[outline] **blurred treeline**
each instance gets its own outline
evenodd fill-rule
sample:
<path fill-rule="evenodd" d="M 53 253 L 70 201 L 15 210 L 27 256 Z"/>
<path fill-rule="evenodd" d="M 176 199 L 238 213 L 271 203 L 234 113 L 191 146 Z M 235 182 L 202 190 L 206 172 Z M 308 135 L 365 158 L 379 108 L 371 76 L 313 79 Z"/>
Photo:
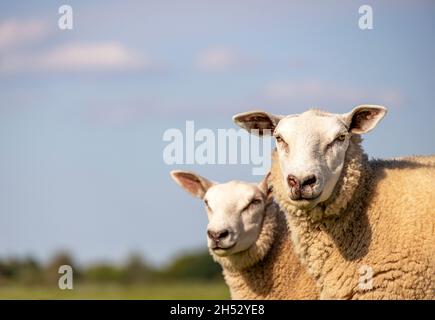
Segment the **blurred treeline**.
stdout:
<path fill-rule="evenodd" d="M 0 258 L 0 285 L 14 284 L 31 285 L 57 285 L 59 278 L 63 275 L 58 273 L 60 265 L 70 265 L 73 269 L 73 273 L 74 283 L 81 282 L 97 284 L 120 284 L 124 285 L 146 283 L 178 281 L 182 280 L 215 281 L 222 281 L 222 275 L 220 266 L 214 262 L 207 250 L 199 250 L 182 254 L 176 257 L 169 263 L 160 267 L 156 267 L 149 263 L 139 254 L 133 254 L 123 263 L 117 264 L 106 262 L 95 263 L 85 266 L 80 266 L 76 264 L 72 256 L 66 252 L 61 252 L 52 257 L 48 262 L 43 263 L 31 257 L 21 258 Z"/>

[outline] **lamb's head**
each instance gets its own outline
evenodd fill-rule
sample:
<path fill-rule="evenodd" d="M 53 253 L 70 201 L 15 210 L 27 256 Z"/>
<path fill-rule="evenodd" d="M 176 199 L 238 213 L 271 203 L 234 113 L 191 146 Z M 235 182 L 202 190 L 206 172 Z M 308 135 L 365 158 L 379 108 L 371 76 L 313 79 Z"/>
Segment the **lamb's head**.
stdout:
<path fill-rule="evenodd" d="M 235 123 L 253 133 L 257 133 L 261 135 L 272 134 L 276 139 L 277 151 L 281 173 L 282 183 L 288 195 L 288 201 L 297 208 L 308 210 L 330 198 L 342 172 L 346 154 L 351 140 L 352 135 L 365 133 L 373 129 L 386 113 L 386 108 L 374 105 L 363 105 L 355 108 L 350 113 L 340 114 L 334 114 L 312 109 L 298 115 L 279 116 L 257 111 L 243 113 L 233 116 Z"/>
<path fill-rule="evenodd" d="M 261 230 L 267 201 L 269 201 L 268 196 L 267 176 L 260 184 L 254 184 L 238 181 L 231 181 L 226 183 L 218 184 L 210 181 L 192 172 L 175 170 L 171 172 L 172 178 L 184 189 L 196 197 L 203 199 L 206 209 L 208 217 L 207 235 L 209 249 L 218 256 L 227 256 L 244 251 L 251 247 L 256 242 Z"/>

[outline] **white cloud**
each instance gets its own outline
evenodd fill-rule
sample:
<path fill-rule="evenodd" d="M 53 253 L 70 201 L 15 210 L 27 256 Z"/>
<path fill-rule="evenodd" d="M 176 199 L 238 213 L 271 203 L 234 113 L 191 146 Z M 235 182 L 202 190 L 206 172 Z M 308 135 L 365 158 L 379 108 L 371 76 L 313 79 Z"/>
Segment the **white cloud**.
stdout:
<path fill-rule="evenodd" d="M 253 63 L 252 59 L 239 53 L 235 49 L 227 47 L 214 47 L 205 50 L 199 54 L 196 60 L 196 66 L 201 70 L 207 72 L 216 72 L 229 71 L 242 68 L 252 64 Z"/>
<path fill-rule="evenodd" d="M 42 72 L 46 71 L 51 72 L 99 71 L 128 70 L 145 68 L 147 69 L 156 68 L 157 65 L 151 58 L 142 56 L 120 44 L 115 42 L 105 42 L 101 43 L 74 43 L 63 45 L 38 53 L 15 54 L 4 57 L 0 63 L 0 71 L 7 72 Z"/>
<path fill-rule="evenodd" d="M 22 20 L 11 19 L 0 22 L 0 50 L 4 52 L 20 47 L 38 42 L 47 37 L 50 33 L 48 25 L 45 21 L 37 20 Z"/>

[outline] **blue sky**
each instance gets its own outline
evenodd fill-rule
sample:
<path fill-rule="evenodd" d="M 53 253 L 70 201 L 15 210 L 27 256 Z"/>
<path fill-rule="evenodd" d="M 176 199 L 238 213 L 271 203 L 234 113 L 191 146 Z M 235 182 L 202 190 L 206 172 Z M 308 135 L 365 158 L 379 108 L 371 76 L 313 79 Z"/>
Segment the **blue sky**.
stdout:
<path fill-rule="evenodd" d="M 163 132 L 170 127 L 184 130 L 185 120 L 194 120 L 197 128 L 235 128 L 231 121 L 232 114 L 256 108 L 282 114 L 297 113 L 311 107 L 319 107 L 334 112 L 345 112 L 357 105 L 367 103 L 386 105 L 390 112 L 377 129 L 365 137 L 364 146 L 371 157 L 388 157 L 415 154 L 433 154 L 435 149 L 435 58 L 435 4 L 431 1 L 273 1 L 217 1 L 74 1 L 69 3 L 74 11 L 74 29 L 65 32 L 57 28 L 58 9 L 65 1 L 17 1 L 0 4 L 0 225 L 1 257 L 30 254 L 44 259 L 61 249 L 68 249 L 83 263 L 104 259 L 120 261 L 131 252 L 139 252 L 155 263 L 164 262 L 181 251 L 205 246 L 206 217 L 200 202 L 188 196 L 169 179 L 168 171 L 182 167 L 219 181 L 235 179 L 255 181 L 249 165 L 168 166 L 162 161 Z M 374 30 L 363 31 L 358 28 L 358 7 L 370 3 L 374 12 Z"/>

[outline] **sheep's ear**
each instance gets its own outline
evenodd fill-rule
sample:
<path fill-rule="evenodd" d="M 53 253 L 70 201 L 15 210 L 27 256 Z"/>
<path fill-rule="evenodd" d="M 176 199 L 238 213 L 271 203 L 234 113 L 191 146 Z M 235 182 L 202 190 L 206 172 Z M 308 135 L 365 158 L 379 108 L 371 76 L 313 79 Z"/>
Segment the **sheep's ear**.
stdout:
<path fill-rule="evenodd" d="M 174 181 L 178 184 L 185 190 L 194 196 L 202 199 L 207 191 L 214 183 L 192 172 L 179 170 L 175 170 L 170 172 L 170 174 Z"/>
<path fill-rule="evenodd" d="M 251 133 L 260 136 L 267 135 L 271 135 L 278 123 L 284 116 L 277 115 L 273 115 L 266 112 L 260 111 L 250 111 L 248 112 L 240 113 L 233 116 L 234 123 Z"/>
<path fill-rule="evenodd" d="M 387 108 L 382 106 L 374 105 L 361 105 L 354 108 L 351 112 L 344 115 L 344 119 L 348 127 L 350 132 L 358 134 L 366 133 L 372 130 L 387 113 Z"/>
<path fill-rule="evenodd" d="M 266 195 L 266 199 L 269 200 L 271 197 L 272 199 L 272 186 L 270 186 L 269 181 L 269 180 L 271 173 L 269 172 L 258 185 L 258 188 Z"/>

